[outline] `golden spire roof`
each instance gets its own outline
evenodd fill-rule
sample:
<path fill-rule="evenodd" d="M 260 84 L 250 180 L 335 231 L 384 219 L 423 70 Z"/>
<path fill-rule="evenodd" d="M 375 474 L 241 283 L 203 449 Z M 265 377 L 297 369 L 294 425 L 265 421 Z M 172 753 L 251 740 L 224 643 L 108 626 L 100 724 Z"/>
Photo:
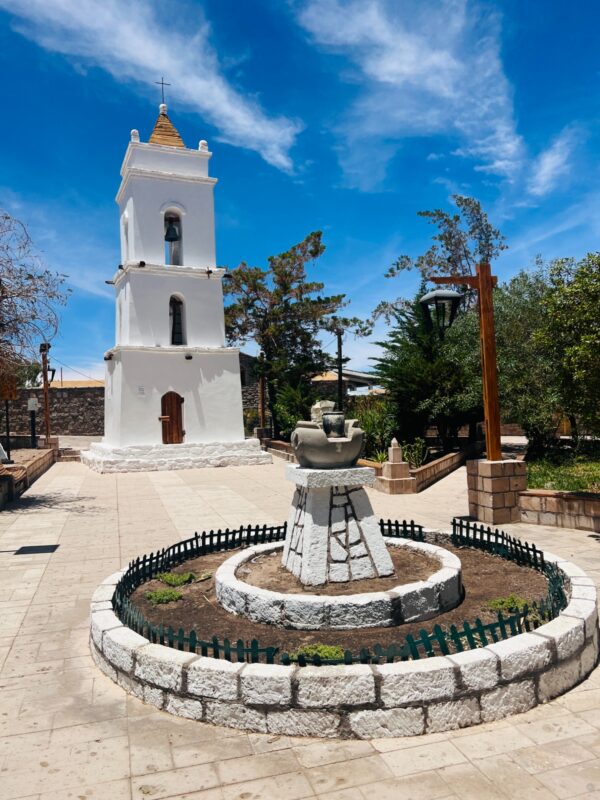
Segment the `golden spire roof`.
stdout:
<path fill-rule="evenodd" d="M 167 107 L 164 103 L 160 105 L 160 112 L 149 140 L 149 143 L 170 146 L 185 148 L 185 145 L 180 135 L 167 114 Z"/>

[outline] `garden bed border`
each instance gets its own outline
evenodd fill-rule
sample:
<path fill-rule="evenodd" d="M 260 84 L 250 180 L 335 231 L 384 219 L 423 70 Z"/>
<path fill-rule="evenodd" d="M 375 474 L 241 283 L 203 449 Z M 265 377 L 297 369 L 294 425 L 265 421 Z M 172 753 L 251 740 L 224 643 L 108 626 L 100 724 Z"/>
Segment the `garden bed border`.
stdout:
<path fill-rule="evenodd" d="M 531 489 L 519 493 L 518 499 L 521 521 L 531 524 L 537 524 L 555 527 L 563 527 L 596 532 L 600 532 L 600 495 L 586 492 L 572 492 L 538 489 Z"/>
<path fill-rule="evenodd" d="M 356 738 L 414 735 L 451 730 L 503 718 L 548 701 L 570 689 L 588 675 L 598 661 L 598 621 L 595 583 L 577 566 L 546 551 L 544 561 L 555 564 L 565 578 L 570 596 L 568 604 L 555 619 L 539 628 L 481 648 L 445 656 L 383 664 L 358 664 L 320 667 L 232 662 L 154 644 L 122 624 L 112 609 L 112 597 L 125 569 L 107 578 L 92 596 L 90 652 L 101 670 L 125 690 L 160 709 L 176 715 L 235 728 L 286 735 Z"/>
<path fill-rule="evenodd" d="M 396 625 L 400 622 L 411 622 L 428 620 L 457 606 L 462 598 L 461 563 L 455 555 L 437 545 L 403 538 L 386 538 L 386 544 L 414 550 L 439 561 L 439 568 L 425 579 L 397 585 L 384 591 L 350 593 L 343 595 L 321 595 L 314 593 L 285 593 L 264 589 L 248 583 L 236 576 L 237 569 L 255 556 L 283 548 L 283 542 L 268 543 L 245 549 L 223 562 L 215 573 L 215 587 L 217 599 L 222 608 L 234 614 L 259 622 L 297 630 L 346 630 L 369 627 L 383 627 Z"/>

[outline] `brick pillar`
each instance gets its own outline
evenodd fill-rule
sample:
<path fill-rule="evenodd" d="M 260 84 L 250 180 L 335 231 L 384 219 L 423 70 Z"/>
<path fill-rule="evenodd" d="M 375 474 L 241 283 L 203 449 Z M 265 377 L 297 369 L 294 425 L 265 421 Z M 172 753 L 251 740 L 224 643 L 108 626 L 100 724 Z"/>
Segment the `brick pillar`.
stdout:
<path fill-rule="evenodd" d="M 416 479 L 410 475 L 409 464 L 403 461 L 402 449 L 399 445 L 396 439 L 393 439 L 390 448 L 388 448 L 388 461 L 383 464 L 382 469 L 382 476 L 377 477 L 375 484 L 375 488 L 380 491 L 390 494 L 416 493 Z"/>
<path fill-rule="evenodd" d="M 472 460 L 467 462 L 467 471 L 469 510 L 469 515 L 481 522 L 494 525 L 520 521 L 519 493 L 527 488 L 526 462 L 511 460 L 496 461 L 482 460 Z"/>

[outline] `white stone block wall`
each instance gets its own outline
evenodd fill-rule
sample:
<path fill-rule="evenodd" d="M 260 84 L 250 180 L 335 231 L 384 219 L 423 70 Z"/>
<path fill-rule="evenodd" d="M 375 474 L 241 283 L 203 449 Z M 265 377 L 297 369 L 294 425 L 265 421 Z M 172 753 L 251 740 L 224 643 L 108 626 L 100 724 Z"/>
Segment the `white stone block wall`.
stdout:
<path fill-rule="evenodd" d="M 102 600 L 92 600 L 90 643 L 93 659 L 100 669 L 127 692 L 174 715 L 246 730 L 301 736 L 361 738 L 414 735 L 451 730 L 522 713 L 567 691 L 590 673 L 598 661 L 598 619 L 594 584 L 575 566 L 554 557 L 561 571 L 572 580 L 572 587 L 586 586 L 586 597 L 575 597 L 556 619 L 531 632 L 479 649 L 450 655 L 393 664 L 310 667 L 235 663 L 196 655 L 153 644 L 126 628 Z M 114 589 L 121 572 L 101 584 Z M 104 590 L 93 598 L 106 595 Z"/>
<path fill-rule="evenodd" d="M 301 594 L 275 592 L 256 587 L 236 577 L 236 572 L 241 565 L 258 555 L 280 550 L 288 545 L 279 542 L 262 544 L 243 549 L 222 563 L 215 573 L 215 584 L 217 599 L 221 607 L 234 614 L 248 617 L 255 621 L 289 628 L 305 630 L 332 629 L 338 630 L 397 625 L 399 621 L 427 620 L 458 605 L 462 598 L 461 563 L 457 556 L 436 545 L 399 538 L 386 540 L 389 547 L 402 547 L 426 554 L 439 561 L 440 568 L 424 581 L 401 584 L 387 591 L 330 596 L 305 592 Z"/>

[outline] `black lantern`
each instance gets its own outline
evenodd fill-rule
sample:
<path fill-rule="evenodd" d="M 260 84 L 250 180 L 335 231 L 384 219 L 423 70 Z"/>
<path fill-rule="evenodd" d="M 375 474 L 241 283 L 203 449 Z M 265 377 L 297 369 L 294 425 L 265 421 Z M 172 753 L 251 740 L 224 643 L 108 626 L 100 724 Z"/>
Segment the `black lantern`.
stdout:
<path fill-rule="evenodd" d="M 435 322 L 437 326 L 440 337 L 443 341 L 445 330 L 449 328 L 455 319 L 462 297 L 460 293 L 453 290 L 441 289 L 437 289 L 428 293 L 421 298 L 419 302 L 424 312 L 425 323 L 428 330 L 433 330 L 434 319 L 432 317 L 432 308 L 435 308 Z"/>
<path fill-rule="evenodd" d="M 175 220 L 171 219 L 167 219 L 167 225 L 165 235 L 165 241 L 170 243 L 180 241 L 180 236 Z"/>

